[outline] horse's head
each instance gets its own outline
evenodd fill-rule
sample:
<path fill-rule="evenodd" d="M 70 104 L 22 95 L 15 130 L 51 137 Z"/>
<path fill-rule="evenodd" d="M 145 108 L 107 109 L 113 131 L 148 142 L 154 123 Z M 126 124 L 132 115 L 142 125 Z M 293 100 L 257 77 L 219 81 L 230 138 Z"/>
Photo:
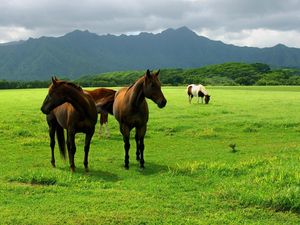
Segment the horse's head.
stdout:
<path fill-rule="evenodd" d="M 155 73 L 150 73 L 149 69 L 148 71 L 147 69 L 145 76 L 145 78 L 143 90 L 145 96 L 153 101 L 157 104 L 159 108 L 163 108 L 166 105 L 167 101 L 164 96 L 161 90 L 161 84 L 158 78 L 158 77 L 160 70 L 159 70 Z"/>
<path fill-rule="evenodd" d="M 206 105 L 207 104 L 208 104 L 210 100 L 210 95 L 205 95 L 204 100 Z"/>
<path fill-rule="evenodd" d="M 42 105 L 41 110 L 44 114 L 48 114 L 56 107 L 68 101 L 68 88 L 65 87 L 71 86 L 77 89 L 82 91 L 81 87 L 78 86 L 72 83 L 65 81 L 59 80 L 55 77 L 52 77 L 52 83 L 49 88 L 48 94 L 45 99 Z"/>

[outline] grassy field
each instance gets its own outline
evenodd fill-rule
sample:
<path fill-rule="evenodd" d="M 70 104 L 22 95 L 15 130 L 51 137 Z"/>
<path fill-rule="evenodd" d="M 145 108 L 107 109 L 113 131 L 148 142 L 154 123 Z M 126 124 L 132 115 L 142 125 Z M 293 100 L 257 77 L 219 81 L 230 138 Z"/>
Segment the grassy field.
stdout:
<path fill-rule="evenodd" d="M 81 133 L 76 136 L 77 152 L 75 157 L 77 169 L 74 174 L 70 174 L 69 165 L 61 160 L 56 147 L 57 168 L 52 168 L 50 162 L 50 151 L 47 124 L 40 108 L 47 91 L 46 89 L 25 90 L 0 90 L 0 97 L 0 224 L 300 224 L 300 87 L 207 87 L 212 97 L 209 105 L 196 104 L 195 98 L 190 106 L 188 102 L 184 87 L 168 87 L 163 89 L 169 104 L 163 109 L 159 109 L 150 100 L 150 117 L 145 142 L 145 170 L 140 170 L 135 158 L 135 150 L 134 135 L 131 135 L 130 170 L 123 170 L 124 155 L 123 144 L 117 123 L 113 117 L 109 117 L 110 139 L 98 138 L 99 123 L 92 141 L 90 155 L 90 171 L 87 175 L 83 169 L 83 149 L 84 137 Z M 236 144 L 235 151 L 229 146 Z"/>

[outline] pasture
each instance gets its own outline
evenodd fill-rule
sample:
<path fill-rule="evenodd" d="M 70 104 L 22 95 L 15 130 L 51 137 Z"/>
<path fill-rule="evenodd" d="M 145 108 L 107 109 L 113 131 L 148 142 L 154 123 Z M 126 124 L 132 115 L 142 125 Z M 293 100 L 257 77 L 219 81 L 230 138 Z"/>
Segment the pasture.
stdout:
<path fill-rule="evenodd" d="M 44 114 L 39 110 L 48 89 L 14 90 L 0 90 L 0 224 L 234 224 L 300 224 L 300 87 L 207 87 L 212 99 L 208 105 L 196 104 L 196 98 L 189 105 L 185 87 L 164 87 L 163 91 L 168 102 L 165 108 L 159 109 L 153 102 L 149 101 L 149 116 L 148 129 L 145 139 L 145 169 L 141 170 L 135 159 L 135 148 L 134 135 L 131 136 L 130 165 L 129 171 L 124 169 L 124 154 L 122 136 L 119 131 L 117 120 L 109 116 L 110 139 L 98 137 L 99 121 L 92 141 L 89 156 L 89 173 L 84 173 L 83 156 L 84 135 L 76 134 L 77 151 L 75 156 L 76 172 L 71 174 L 68 163 L 61 160 L 56 146 L 56 168 L 51 168 L 48 129 Z M 228 145 L 235 145 L 235 150 Z"/>

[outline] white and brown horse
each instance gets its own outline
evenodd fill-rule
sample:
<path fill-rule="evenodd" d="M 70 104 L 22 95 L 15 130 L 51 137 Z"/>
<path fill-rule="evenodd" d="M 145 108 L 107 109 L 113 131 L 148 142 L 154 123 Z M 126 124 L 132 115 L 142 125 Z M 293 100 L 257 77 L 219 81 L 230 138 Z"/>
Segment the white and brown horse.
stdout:
<path fill-rule="evenodd" d="M 199 104 L 199 97 L 201 97 L 201 101 L 203 104 L 203 97 L 206 105 L 207 104 L 208 104 L 210 100 L 210 96 L 204 86 L 200 84 L 199 85 L 191 84 L 187 86 L 187 92 L 189 99 L 189 103 L 191 103 L 191 101 L 194 96 L 197 97 L 197 101 Z"/>

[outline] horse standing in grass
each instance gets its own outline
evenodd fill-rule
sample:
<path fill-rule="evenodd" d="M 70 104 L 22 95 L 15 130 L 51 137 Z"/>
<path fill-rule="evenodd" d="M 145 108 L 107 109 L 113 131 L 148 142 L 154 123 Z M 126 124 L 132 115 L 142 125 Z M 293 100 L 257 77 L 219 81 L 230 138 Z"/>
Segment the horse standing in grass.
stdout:
<path fill-rule="evenodd" d="M 208 104 L 210 100 L 210 96 L 204 86 L 200 84 L 199 85 L 191 84 L 187 86 L 187 93 L 189 98 L 189 102 L 190 104 L 192 99 L 195 95 L 197 98 L 197 103 L 199 103 L 199 97 L 201 97 L 201 101 L 203 104 L 203 97 L 206 105 L 207 104 Z"/>
<path fill-rule="evenodd" d="M 145 74 L 141 77 L 133 84 L 129 87 L 122 88 L 116 93 L 113 105 L 113 113 L 115 117 L 119 123 L 120 127 L 120 132 L 122 133 L 123 137 L 125 153 L 125 168 L 128 169 L 129 167 L 129 157 L 130 141 L 129 143 L 130 132 L 134 127 L 136 131 L 135 135 L 136 147 L 136 160 L 140 161 L 140 167 L 144 169 L 144 138 L 146 131 L 149 111 L 148 110 L 148 106 L 145 98 L 149 98 L 157 104 L 159 108 L 164 108 L 167 102 L 161 90 L 161 84 L 158 78 L 159 70 L 155 73 L 151 73 L 148 69 Z"/>
<path fill-rule="evenodd" d="M 98 89 L 90 90 L 84 90 L 84 91 L 92 96 L 96 104 L 104 104 L 103 100 L 104 101 L 108 101 L 113 100 L 116 92 L 115 90 L 104 88 L 96 88 Z M 101 135 L 103 125 L 105 125 L 105 129 L 106 137 L 109 138 L 110 134 L 109 135 L 108 120 L 108 113 L 112 114 L 112 104 L 109 106 L 108 106 L 106 110 L 103 109 L 99 107 L 97 107 L 97 110 L 100 115 L 100 122 L 99 135 Z"/>
<path fill-rule="evenodd" d="M 56 77 L 52 78 L 52 83 L 49 88 L 48 94 L 45 99 L 41 108 L 41 111 L 48 116 L 46 116 L 49 128 L 50 144 L 52 156 L 51 161 L 52 166 L 55 167 L 54 149 L 55 145 L 55 133 L 57 134 L 57 138 L 61 155 L 65 158 L 65 144 L 64 129 L 67 129 L 67 146 L 71 171 L 74 172 L 75 168 L 74 158 L 76 150 L 75 139 L 75 133 L 81 132 L 86 134 L 85 139 L 84 152 L 85 150 L 84 163 L 85 170 L 88 171 L 88 157 L 91 139 L 94 133 L 97 120 L 97 112 L 95 103 L 93 99 L 89 94 L 85 94 L 80 87 L 70 82 L 59 80 Z"/>

